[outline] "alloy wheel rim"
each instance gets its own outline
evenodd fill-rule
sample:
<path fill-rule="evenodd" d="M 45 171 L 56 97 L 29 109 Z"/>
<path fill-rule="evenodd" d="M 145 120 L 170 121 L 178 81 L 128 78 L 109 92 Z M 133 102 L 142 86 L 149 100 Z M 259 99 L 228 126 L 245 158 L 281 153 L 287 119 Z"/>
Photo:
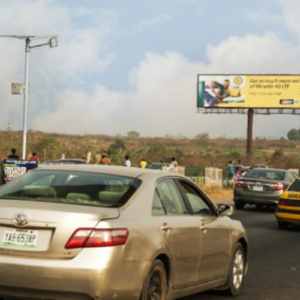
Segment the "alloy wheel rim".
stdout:
<path fill-rule="evenodd" d="M 236 289 L 239 289 L 241 286 L 243 280 L 244 272 L 244 259 L 243 254 L 241 250 L 237 250 L 239 251 L 236 251 L 233 262 L 233 284 Z"/>
<path fill-rule="evenodd" d="M 147 299 L 150 300 L 161 300 L 162 296 L 162 280 L 159 272 L 154 272 L 151 277 L 149 281 L 148 291 L 148 295 Z"/>

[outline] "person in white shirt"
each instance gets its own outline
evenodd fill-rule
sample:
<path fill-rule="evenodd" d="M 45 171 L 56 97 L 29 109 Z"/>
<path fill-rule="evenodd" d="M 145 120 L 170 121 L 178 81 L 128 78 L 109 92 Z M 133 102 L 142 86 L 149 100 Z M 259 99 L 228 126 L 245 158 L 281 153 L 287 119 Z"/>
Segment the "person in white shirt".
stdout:
<path fill-rule="evenodd" d="M 131 163 L 129 159 L 129 157 L 127 154 L 125 157 L 125 166 L 127 167 L 131 167 Z"/>
<path fill-rule="evenodd" d="M 172 161 L 169 166 L 171 172 L 178 173 L 178 164 L 175 158 L 176 157 L 172 157 Z"/>

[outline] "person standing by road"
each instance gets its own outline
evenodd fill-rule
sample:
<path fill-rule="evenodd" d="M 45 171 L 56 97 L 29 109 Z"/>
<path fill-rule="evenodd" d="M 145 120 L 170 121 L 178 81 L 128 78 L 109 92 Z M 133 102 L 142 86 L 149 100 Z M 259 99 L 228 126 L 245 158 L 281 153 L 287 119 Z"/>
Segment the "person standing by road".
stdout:
<path fill-rule="evenodd" d="M 130 162 L 129 157 L 127 154 L 125 157 L 125 166 L 127 167 L 131 167 L 131 160 Z"/>
<path fill-rule="evenodd" d="M 234 167 L 232 163 L 232 161 L 229 161 L 227 168 L 228 172 L 228 176 L 229 180 L 232 180 L 233 178 L 234 171 Z"/>
<path fill-rule="evenodd" d="M 8 158 L 19 159 L 19 157 L 16 153 L 16 149 L 14 147 L 12 150 L 11 148 L 11 153 L 8 157 Z"/>
<path fill-rule="evenodd" d="M 141 169 L 142 168 L 146 168 L 147 167 L 147 163 L 144 157 L 142 157 L 139 165 Z"/>
<path fill-rule="evenodd" d="M 175 157 L 172 157 L 171 162 L 169 165 L 170 171 L 175 172 L 173 173 L 178 173 L 178 164 Z"/>
<path fill-rule="evenodd" d="M 111 164 L 111 160 L 107 157 L 105 153 L 103 153 L 99 164 L 106 165 L 110 165 Z"/>
<path fill-rule="evenodd" d="M 37 161 L 38 161 L 38 158 L 35 152 L 33 152 L 31 157 L 30 160 Z"/>

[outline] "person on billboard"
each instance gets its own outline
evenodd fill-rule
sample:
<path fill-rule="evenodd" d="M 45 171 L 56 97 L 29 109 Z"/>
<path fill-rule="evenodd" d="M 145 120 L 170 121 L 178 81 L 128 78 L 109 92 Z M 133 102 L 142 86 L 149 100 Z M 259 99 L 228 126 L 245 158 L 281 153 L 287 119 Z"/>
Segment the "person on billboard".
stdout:
<path fill-rule="evenodd" d="M 229 87 L 230 85 L 230 81 L 226 79 L 223 84 L 220 83 L 216 81 L 212 81 L 211 84 L 211 88 L 212 92 L 215 96 L 214 97 L 210 99 L 210 103 L 209 103 L 211 107 L 217 106 L 217 104 L 222 103 L 224 98 L 229 97 L 230 95 Z"/>
<path fill-rule="evenodd" d="M 16 149 L 14 148 L 12 149 L 11 150 L 11 154 L 7 157 L 10 158 L 15 159 L 19 159 L 19 157 L 16 153 Z"/>
<path fill-rule="evenodd" d="M 211 107 L 215 107 L 222 103 L 224 99 L 231 96 L 232 97 L 238 97 L 240 96 L 240 92 L 236 95 L 232 95 L 229 88 L 230 86 L 230 80 L 226 79 L 225 79 L 223 84 L 220 83 L 216 81 L 212 81 L 211 84 L 211 86 L 212 92 L 215 96 L 210 99 L 209 106 Z"/>

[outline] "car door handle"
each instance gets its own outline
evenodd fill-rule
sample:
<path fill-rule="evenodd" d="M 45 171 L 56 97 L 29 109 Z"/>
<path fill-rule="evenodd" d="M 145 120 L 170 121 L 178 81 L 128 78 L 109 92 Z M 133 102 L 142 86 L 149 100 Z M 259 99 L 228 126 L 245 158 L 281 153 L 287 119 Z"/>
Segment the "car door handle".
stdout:
<path fill-rule="evenodd" d="M 167 231 L 171 229 L 170 225 L 169 227 L 167 223 L 164 223 L 162 227 L 161 225 L 161 229 L 165 231 Z"/>
<path fill-rule="evenodd" d="M 200 227 L 201 230 L 206 230 L 207 228 L 203 223 Z"/>

